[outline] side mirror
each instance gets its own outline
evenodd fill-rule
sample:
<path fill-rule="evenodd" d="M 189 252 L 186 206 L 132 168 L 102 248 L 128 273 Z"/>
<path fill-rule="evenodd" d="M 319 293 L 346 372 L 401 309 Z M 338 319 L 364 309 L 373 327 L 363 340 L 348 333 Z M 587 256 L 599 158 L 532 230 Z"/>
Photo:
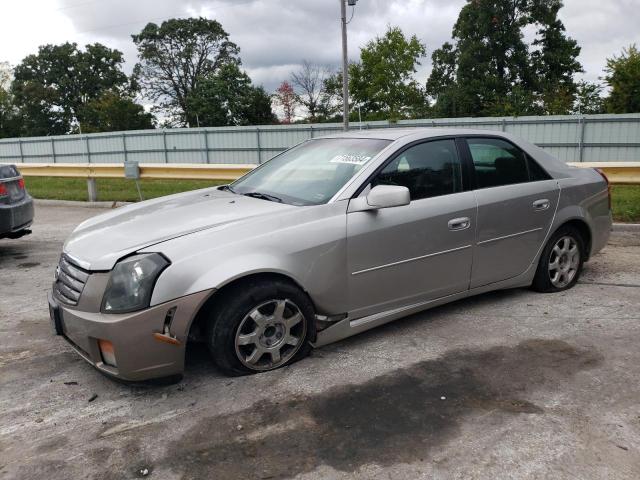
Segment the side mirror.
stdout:
<path fill-rule="evenodd" d="M 349 208 L 349 212 L 353 212 L 373 210 L 402 206 L 410 204 L 410 193 L 408 188 L 402 186 L 388 185 L 378 185 L 370 190 L 367 196 L 354 199 L 350 202 Z"/>

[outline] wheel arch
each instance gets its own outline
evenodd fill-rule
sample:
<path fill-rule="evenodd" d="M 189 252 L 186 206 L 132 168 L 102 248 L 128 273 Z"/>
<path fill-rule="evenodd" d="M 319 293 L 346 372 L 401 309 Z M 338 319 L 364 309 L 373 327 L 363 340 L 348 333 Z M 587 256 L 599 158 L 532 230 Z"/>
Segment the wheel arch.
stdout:
<path fill-rule="evenodd" d="M 584 261 L 587 261 L 589 259 L 592 246 L 593 235 L 590 227 L 587 221 L 583 218 L 577 217 L 566 219 L 560 224 L 556 227 L 552 234 L 549 238 L 554 234 L 560 229 L 564 227 L 569 226 L 575 228 L 580 234 L 585 244 L 586 252 Z"/>
<path fill-rule="evenodd" d="M 302 284 L 291 276 L 287 274 L 277 271 L 260 271 L 250 273 L 230 279 L 218 286 L 201 306 L 193 317 L 192 321 L 188 328 L 188 337 L 189 341 L 199 337 L 208 319 L 209 312 L 213 309 L 217 302 L 221 301 L 228 293 L 248 282 L 255 281 L 283 281 L 295 286 L 308 297 L 315 310 L 315 305 L 312 298 Z"/>

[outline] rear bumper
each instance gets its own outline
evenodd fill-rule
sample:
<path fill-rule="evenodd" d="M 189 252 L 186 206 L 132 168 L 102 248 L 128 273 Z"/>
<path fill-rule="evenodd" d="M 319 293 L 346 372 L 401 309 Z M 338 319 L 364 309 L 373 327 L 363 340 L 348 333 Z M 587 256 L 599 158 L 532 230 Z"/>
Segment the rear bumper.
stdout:
<path fill-rule="evenodd" d="M 59 319 L 58 333 L 65 338 L 78 354 L 97 369 L 108 375 L 124 381 L 140 381 L 177 375 L 182 375 L 184 368 L 184 358 L 190 325 L 201 306 L 210 295 L 211 291 L 203 291 L 137 312 L 126 314 L 106 314 L 80 311 L 69 308 L 59 302 L 49 292 L 48 299 L 53 322 L 53 311 L 57 311 Z M 99 340 L 106 340 L 112 343 L 116 362 L 116 366 L 106 364 L 100 351 Z M 163 332 L 167 312 L 173 308 L 177 309 L 170 323 L 170 337 L 176 340 L 175 344 L 159 340 L 154 334 Z"/>
<path fill-rule="evenodd" d="M 31 197 L 27 195 L 24 199 L 17 203 L 6 205 L 0 205 L 0 238 L 8 237 L 28 228 L 32 224 L 34 216 L 34 210 L 33 201 Z"/>

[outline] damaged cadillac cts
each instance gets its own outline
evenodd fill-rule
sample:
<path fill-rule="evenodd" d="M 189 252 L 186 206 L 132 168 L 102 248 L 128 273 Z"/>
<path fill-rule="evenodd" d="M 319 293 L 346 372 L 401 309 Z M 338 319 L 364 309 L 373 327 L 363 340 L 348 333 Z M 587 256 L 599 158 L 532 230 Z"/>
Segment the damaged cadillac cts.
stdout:
<path fill-rule="evenodd" d="M 596 170 L 570 167 L 537 147 L 506 133 L 460 129 L 389 129 L 353 132 L 305 141 L 263 164 L 230 185 L 183 193 L 135 204 L 94 217 L 79 225 L 65 243 L 48 300 L 54 331 L 65 338 L 83 358 L 103 372 L 120 379 L 135 381 L 182 374 L 187 342 L 205 341 L 218 368 L 227 374 L 238 375 L 275 369 L 304 357 L 312 349 L 422 310 L 490 290 L 530 286 L 539 292 L 557 292 L 571 288 L 577 281 L 584 262 L 606 245 L 611 225 L 610 199 L 607 179 Z"/>

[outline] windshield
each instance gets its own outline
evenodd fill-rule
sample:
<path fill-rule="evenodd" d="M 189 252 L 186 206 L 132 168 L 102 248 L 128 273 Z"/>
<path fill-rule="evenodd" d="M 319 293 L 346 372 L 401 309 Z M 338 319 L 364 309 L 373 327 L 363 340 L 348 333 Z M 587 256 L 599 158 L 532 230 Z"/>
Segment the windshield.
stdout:
<path fill-rule="evenodd" d="M 257 169 L 232 184 L 230 188 L 234 193 L 297 205 L 314 205 L 326 203 L 368 162 L 391 142 L 387 140 L 354 138 L 325 139 L 310 140 L 272 159 Z"/>

